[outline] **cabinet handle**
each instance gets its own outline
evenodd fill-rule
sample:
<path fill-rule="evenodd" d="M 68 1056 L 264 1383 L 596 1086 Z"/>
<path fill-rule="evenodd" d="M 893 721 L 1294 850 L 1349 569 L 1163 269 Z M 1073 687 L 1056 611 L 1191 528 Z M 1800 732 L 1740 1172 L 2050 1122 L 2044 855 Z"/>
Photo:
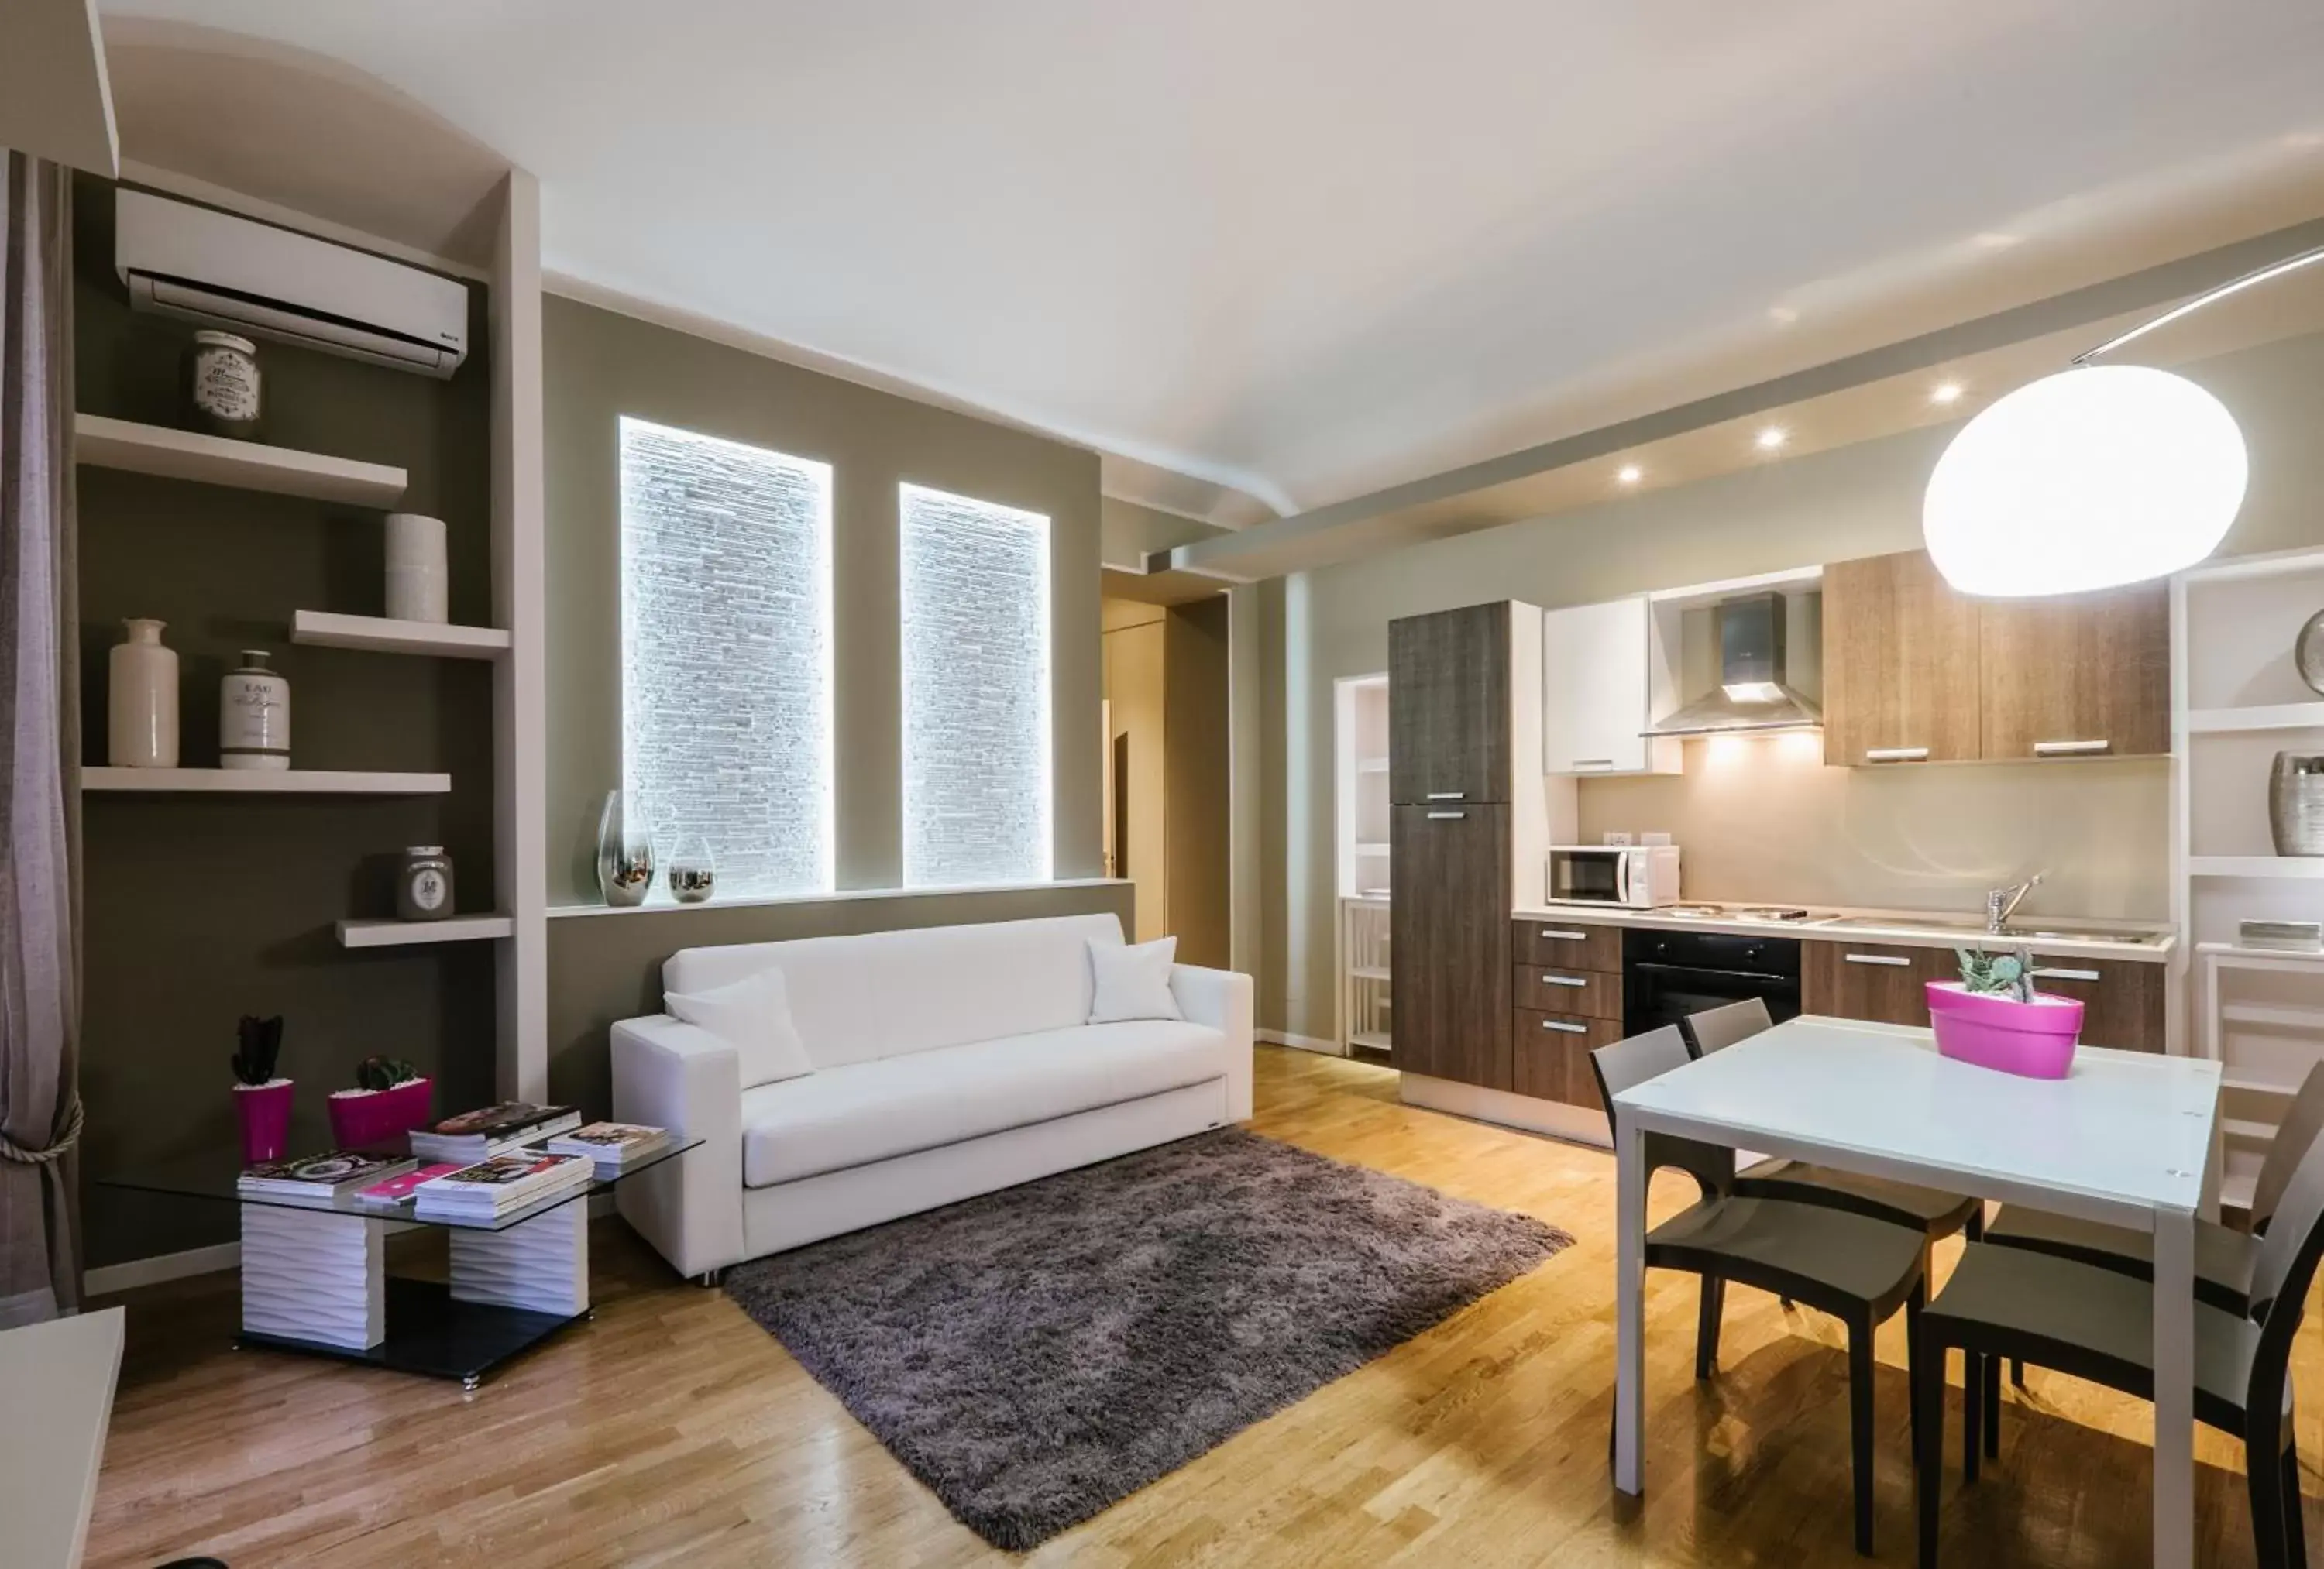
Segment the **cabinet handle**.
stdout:
<path fill-rule="evenodd" d="M 2031 972 L 2033 978 L 2090 982 L 2098 982 L 2102 978 L 2101 972 L 2094 969 L 2057 968 L 2037 968 Z"/>
<path fill-rule="evenodd" d="M 1874 764 L 1922 761 L 1928 759 L 1930 749 L 1927 746 L 1868 748 L 1865 754 L 1866 762 Z"/>
<path fill-rule="evenodd" d="M 1576 769 L 1611 769 L 1614 766 L 1614 759 L 1609 758 L 1574 759 L 1571 766 Z"/>
<path fill-rule="evenodd" d="M 1587 1027 L 1582 1024 L 1560 1021 L 1545 1019 L 1541 1022 L 1541 1029 L 1570 1033 L 1587 1033 Z"/>
<path fill-rule="evenodd" d="M 1571 941 L 1587 941 L 1589 935 L 1587 931 L 1538 927 L 1535 929 L 1536 936 L 1543 939 Z"/>
<path fill-rule="evenodd" d="M 1465 801 L 1465 792 L 1431 792 L 1426 794 L 1425 799 L 1432 802 L 1438 801 Z"/>
<path fill-rule="evenodd" d="M 1846 962 L 1858 964 L 1900 968 L 1907 967 L 1911 961 L 1906 958 L 1899 956 L 1849 952 L 1843 956 Z"/>
<path fill-rule="evenodd" d="M 1543 984 L 1575 988 L 1586 988 L 1590 983 L 1583 977 L 1550 975 L 1544 975 L 1539 977 Z"/>
<path fill-rule="evenodd" d="M 1465 819 L 1465 811 L 1431 811 L 1426 813 L 1427 819 L 1433 821 Z"/>
<path fill-rule="evenodd" d="M 2037 757 L 2088 755 L 2102 754 L 2110 750 L 2110 740 L 2103 739 L 2085 740 L 2054 740 L 2038 741 L 2034 744 L 2033 752 Z"/>

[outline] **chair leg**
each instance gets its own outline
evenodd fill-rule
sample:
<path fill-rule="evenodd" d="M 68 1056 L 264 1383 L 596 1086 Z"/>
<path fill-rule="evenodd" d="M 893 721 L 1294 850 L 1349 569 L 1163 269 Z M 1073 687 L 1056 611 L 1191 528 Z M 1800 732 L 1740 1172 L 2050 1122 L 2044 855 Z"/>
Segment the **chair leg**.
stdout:
<path fill-rule="evenodd" d="M 1986 1357 L 1964 1347 L 1963 1384 L 1964 1436 L 1962 1455 L 1964 1483 L 1972 1483 L 1978 1480 L 1979 1466 L 1983 1378 Z"/>
<path fill-rule="evenodd" d="M 1723 1279 L 1705 1273 L 1701 1279 L 1699 1302 L 1695 1376 L 1698 1381 L 1708 1381 L 1715 1372 L 1723 1308 Z"/>
<path fill-rule="evenodd" d="M 1868 1313 L 1850 1319 L 1848 1326 L 1849 1344 L 1851 1440 L 1856 1551 L 1868 1557 L 1873 1553 L 1874 1412 L 1874 1383 L 1873 1326 Z"/>
<path fill-rule="evenodd" d="M 2284 1472 L 2280 1462 L 2271 1463 L 2266 1454 L 2277 1436 L 2273 1431 L 2256 1430 L 2246 1433 L 2246 1468 L 2255 1561 L 2260 1569 L 2278 1569 L 2285 1564 L 2285 1502 L 2282 1486 Z"/>
<path fill-rule="evenodd" d="M 1918 1559 L 1922 1569 L 1934 1569 L 1937 1554 L 1938 1508 L 1941 1474 L 1946 1347 L 1916 1337 L 1912 1352 L 1912 1374 L 1916 1397 L 1915 1497 Z"/>
<path fill-rule="evenodd" d="M 1921 1412 L 1923 1399 L 1922 1381 L 1918 1373 L 1921 1353 L 1921 1317 L 1927 1293 L 1926 1276 L 1907 1298 L 1905 1308 L 1907 1340 L 1908 1410 L 1912 1457 L 1917 1464 L 1921 1457 L 1923 1438 Z"/>
<path fill-rule="evenodd" d="M 2304 1535 L 2304 1523 L 2298 1461 L 2295 1445 L 2287 1436 L 2281 1459 L 2281 1508 L 2283 1525 L 2285 1562 L 2296 1569 L 2305 1569 L 2307 1559 Z"/>
<path fill-rule="evenodd" d="M 1983 1241 L 1986 1225 L 1984 1207 L 1981 1203 L 1972 1209 L 1966 1221 L 1964 1228 L 1965 1239 L 1971 1242 Z"/>
<path fill-rule="evenodd" d="M 2012 1382 L 2021 1392 L 2025 1390 L 2024 1365 L 2022 1359 L 2012 1359 Z"/>
<path fill-rule="evenodd" d="M 1998 1459 L 2000 1444 L 2002 1357 L 1997 1356 L 1984 1358 L 1984 1414 L 1983 1453 L 1987 1458 Z"/>

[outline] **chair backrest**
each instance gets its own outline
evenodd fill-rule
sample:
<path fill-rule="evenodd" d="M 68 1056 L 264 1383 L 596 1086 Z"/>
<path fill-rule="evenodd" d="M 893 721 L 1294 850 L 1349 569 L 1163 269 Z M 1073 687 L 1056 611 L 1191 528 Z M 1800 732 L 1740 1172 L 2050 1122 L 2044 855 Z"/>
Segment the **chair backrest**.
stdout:
<path fill-rule="evenodd" d="M 2311 1066 L 2279 1126 L 2255 1181 L 2251 1208 L 2252 1228 L 2256 1231 L 2266 1229 L 2299 1163 L 2324 1129 L 2324 1061 Z"/>
<path fill-rule="evenodd" d="M 2266 1305 L 2260 1315 L 2261 1338 L 2250 1369 L 2246 1410 L 2254 1416 L 2281 1409 L 2289 1374 L 2289 1358 L 2324 1243 L 2324 1139 L 2312 1140 L 2285 1182 L 2273 1222 L 2261 1243 L 2251 1282 L 2250 1299 Z"/>
<path fill-rule="evenodd" d="M 1592 1051 L 1591 1064 L 1609 1125 L 1618 1120 L 1614 1096 L 1694 1060 L 1678 1027 L 1665 1025 Z M 1734 1151 L 1669 1134 L 1648 1133 L 1641 1142 L 1648 1181 L 1655 1170 L 1668 1166 L 1693 1176 L 1706 1200 L 1723 1196 L 1730 1190 L 1735 1169 Z"/>
<path fill-rule="evenodd" d="M 1773 1022 L 1763 999 L 1753 997 L 1690 1014 L 1683 1023 L 1697 1057 L 1719 1050 L 1772 1028 Z"/>

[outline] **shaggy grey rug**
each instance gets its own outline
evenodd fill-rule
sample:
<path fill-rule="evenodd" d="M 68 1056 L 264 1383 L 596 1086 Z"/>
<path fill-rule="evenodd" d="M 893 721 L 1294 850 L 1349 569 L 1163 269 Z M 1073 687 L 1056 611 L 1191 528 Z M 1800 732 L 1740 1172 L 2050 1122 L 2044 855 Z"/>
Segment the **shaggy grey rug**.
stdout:
<path fill-rule="evenodd" d="M 1231 1128 L 1050 1178 L 732 1269 L 725 1288 L 969 1527 L 996 1546 L 1022 1551 L 1077 1523 L 1536 1267 L 1572 1239 L 1532 1217 L 1486 1208 L 1374 1170 L 1342 1163 Z"/>

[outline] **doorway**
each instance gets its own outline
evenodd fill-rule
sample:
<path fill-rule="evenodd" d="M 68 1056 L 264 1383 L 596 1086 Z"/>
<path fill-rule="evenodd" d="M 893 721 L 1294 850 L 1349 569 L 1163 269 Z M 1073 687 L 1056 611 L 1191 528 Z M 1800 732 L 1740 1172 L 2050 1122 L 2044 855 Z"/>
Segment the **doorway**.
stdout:
<path fill-rule="evenodd" d="M 1110 873 L 1135 884 L 1135 941 L 1176 933 L 1179 962 L 1222 968 L 1231 965 L 1230 791 L 1231 743 L 1227 600 L 1218 595 L 1169 606 L 1110 598 L 1102 601 L 1106 758 L 1105 840 Z"/>

